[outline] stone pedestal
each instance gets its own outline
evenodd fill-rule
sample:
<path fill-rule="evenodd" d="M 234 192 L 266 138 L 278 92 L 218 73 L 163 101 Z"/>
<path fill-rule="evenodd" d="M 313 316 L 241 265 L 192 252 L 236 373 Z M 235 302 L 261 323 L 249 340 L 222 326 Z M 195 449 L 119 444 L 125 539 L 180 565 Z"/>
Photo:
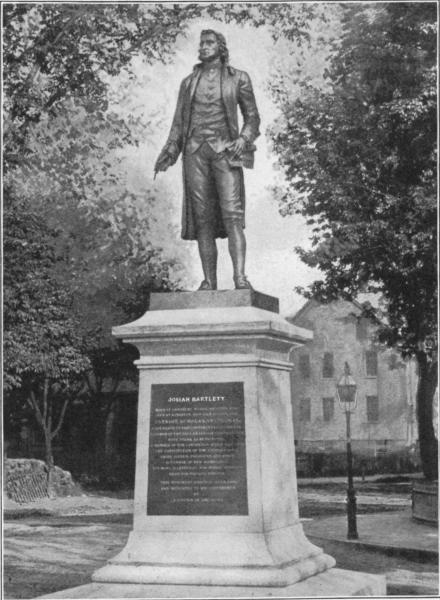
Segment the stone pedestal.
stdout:
<path fill-rule="evenodd" d="M 134 525 L 126 546 L 117 556 L 93 575 L 93 582 L 193 586 L 243 586 L 249 596 L 249 588 L 286 587 L 331 569 L 336 561 L 306 539 L 299 521 L 290 387 L 291 349 L 311 338 L 311 333 L 290 324 L 278 314 L 278 300 L 256 292 L 238 291 L 153 294 L 149 311 L 136 322 L 114 328 L 114 335 L 139 348 L 140 357 L 137 362 L 140 373 L 134 515 Z"/>

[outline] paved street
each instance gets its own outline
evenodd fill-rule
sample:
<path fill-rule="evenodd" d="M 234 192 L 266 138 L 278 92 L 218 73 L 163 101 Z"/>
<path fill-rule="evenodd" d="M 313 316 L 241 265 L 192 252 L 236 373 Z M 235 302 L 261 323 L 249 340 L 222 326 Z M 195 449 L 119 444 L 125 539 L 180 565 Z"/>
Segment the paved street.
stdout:
<path fill-rule="evenodd" d="M 131 529 L 132 500 L 128 498 L 115 498 L 99 496 L 84 496 L 41 501 L 25 507 L 6 507 L 5 534 L 5 598 L 29 598 L 89 582 L 92 573 L 123 546 Z M 392 540 L 385 528 L 402 530 L 402 526 L 414 528 L 410 532 L 412 539 L 401 535 L 405 546 L 416 546 L 415 537 L 422 548 L 435 550 L 437 546 L 437 528 L 413 523 L 409 516 L 410 498 L 407 487 L 402 486 L 397 493 L 391 486 L 378 489 L 372 484 L 366 484 L 358 496 L 359 513 L 358 524 L 361 544 L 346 543 L 345 538 L 346 526 L 344 488 L 342 482 L 331 485 L 299 488 L 300 513 L 306 533 L 313 542 L 335 557 L 339 568 L 386 574 L 388 594 L 421 595 L 436 594 L 438 590 L 438 561 L 433 554 L 398 553 L 374 545 L 375 539 L 384 544 Z"/>

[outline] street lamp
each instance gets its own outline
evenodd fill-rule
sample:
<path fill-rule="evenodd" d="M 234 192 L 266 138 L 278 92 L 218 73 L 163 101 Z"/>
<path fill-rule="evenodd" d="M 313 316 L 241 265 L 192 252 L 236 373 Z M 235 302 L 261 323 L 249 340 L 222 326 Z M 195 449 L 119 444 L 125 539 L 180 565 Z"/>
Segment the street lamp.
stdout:
<path fill-rule="evenodd" d="M 353 474 L 352 457 L 351 440 L 350 419 L 351 413 L 356 409 L 356 394 L 357 388 L 356 383 L 351 375 L 349 366 L 346 361 L 344 367 L 344 372 L 336 386 L 338 398 L 341 408 L 344 410 L 346 418 L 346 437 L 347 459 L 347 473 L 348 477 L 347 498 L 347 516 L 348 526 L 347 539 L 358 539 L 356 519 L 356 495 L 353 483 Z"/>

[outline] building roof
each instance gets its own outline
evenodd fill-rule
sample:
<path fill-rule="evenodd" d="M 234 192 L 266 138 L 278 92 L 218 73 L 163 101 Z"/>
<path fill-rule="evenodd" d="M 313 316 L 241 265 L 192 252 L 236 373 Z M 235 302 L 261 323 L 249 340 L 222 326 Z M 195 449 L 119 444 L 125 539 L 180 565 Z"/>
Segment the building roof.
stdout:
<path fill-rule="evenodd" d="M 320 305 L 325 305 L 325 303 L 317 301 L 317 300 L 313 298 L 306 301 L 305 303 L 294 315 L 286 317 L 287 320 L 293 324 L 299 324 L 300 319 L 303 317 L 313 308 Z M 357 310 L 361 311 L 365 310 L 362 304 L 356 300 L 337 299 L 332 302 L 345 302 L 354 306 Z M 383 324 L 378 317 L 373 315 L 370 317 L 366 317 L 376 321 L 377 324 Z"/>

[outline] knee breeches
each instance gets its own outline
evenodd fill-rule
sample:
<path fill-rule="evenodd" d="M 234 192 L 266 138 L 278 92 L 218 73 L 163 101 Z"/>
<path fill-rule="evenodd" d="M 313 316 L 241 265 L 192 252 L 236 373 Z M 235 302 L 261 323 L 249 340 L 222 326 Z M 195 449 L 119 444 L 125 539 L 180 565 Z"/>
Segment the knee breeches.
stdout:
<path fill-rule="evenodd" d="M 186 186 L 186 191 L 192 208 L 197 230 L 204 226 L 214 224 L 220 209 L 221 215 L 224 222 L 232 220 L 244 223 L 244 214 L 242 198 L 242 176 L 240 168 L 230 167 L 225 151 L 219 154 L 213 151 L 208 143 L 203 143 L 196 152 L 184 156 L 184 162 Z"/>

